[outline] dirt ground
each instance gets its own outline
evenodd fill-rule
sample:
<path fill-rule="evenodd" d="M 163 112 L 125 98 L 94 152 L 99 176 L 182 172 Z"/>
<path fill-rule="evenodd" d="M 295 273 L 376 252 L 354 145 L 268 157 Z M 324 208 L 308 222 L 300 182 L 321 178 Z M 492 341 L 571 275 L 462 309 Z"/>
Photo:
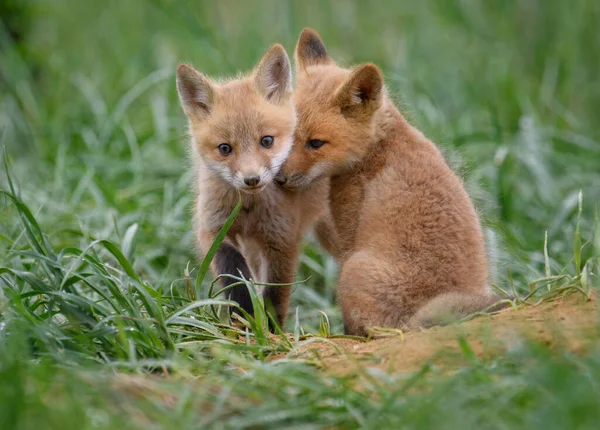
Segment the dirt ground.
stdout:
<path fill-rule="evenodd" d="M 427 362 L 447 369 L 458 368 L 469 359 L 469 353 L 465 354 L 464 349 L 472 350 L 479 360 L 495 356 L 517 346 L 526 338 L 537 340 L 553 347 L 559 346 L 575 353 L 583 353 L 597 334 L 599 316 L 595 297 L 588 299 L 577 293 L 564 298 L 536 305 L 523 305 L 515 309 L 509 308 L 495 315 L 477 317 L 469 321 L 444 327 L 436 327 L 420 331 L 390 334 L 385 337 L 365 342 L 351 339 L 333 338 L 323 342 L 310 343 L 292 354 L 294 358 L 317 360 L 326 370 L 335 374 L 346 374 L 361 366 L 376 368 L 394 373 L 403 373 L 418 370 Z"/>
<path fill-rule="evenodd" d="M 562 348 L 577 354 L 583 354 L 598 336 L 600 315 L 595 296 L 589 299 L 580 294 L 572 294 L 564 298 L 536 305 L 522 305 L 516 309 L 508 308 L 497 314 L 478 317 L 469 321 L 444 327 L 436 327 L 421 331 L 388 333 L 387 336 L 366 342 L 347 338 L 333 338 L 327 339 L 313 338 L 301 342 L 302 346 L 288 354 L 281 354 L 270 359 L 291 359 L 306 360 L 321 366 L 324 371 L 332 374 L 353 376 L 364 375 L 365 369 L 372 371 L 382 371 L 399 376 L 422 369 L 426 363 L 433 365 L 436 371 L 442 373 L 451 373 L 472 360 L 482 360 L 503 354 L 507 351 L 518 346 L 525 339 L 533 339 L 552 347 Z M 112 388 L 134 398 L 146 398 L 157 399 L 169 407 L 176 407 L 179 398 L 178 391 L 165 390 L 161 383 L 167 374 L 159 375 L 142 375 L 120 374 L 109 379 Z M 197 390 L 214 390 L 215 398 L 220 391 L 219 382 L 203 378 L 193 380 Z M 205 403 L 206 412 L 212 410 L 211 404 Z M 131 413 L 135 415 L 140 413 L 133 407 Z M 139 415 L 140 423 L 146 419 Z"/>

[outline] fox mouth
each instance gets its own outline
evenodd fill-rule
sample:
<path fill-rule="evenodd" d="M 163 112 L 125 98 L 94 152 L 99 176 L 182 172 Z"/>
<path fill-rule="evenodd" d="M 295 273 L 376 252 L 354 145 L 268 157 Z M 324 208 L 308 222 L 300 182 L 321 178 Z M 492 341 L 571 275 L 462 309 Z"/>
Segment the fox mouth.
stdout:
<path fill-rule="evenodd" d="M 300 188 L 300 187 L 294 184 L 286 182 L 277 182 L 278 187 L 290 190 L 292 190 Z"/>
<path fill-rule="evenodd" d="M 287 177 L 280 172 L 274 177 L 273 181 L 278 185 L 281 186 L 285 185 L 287 181 Z"/>
<path fill-rule="evenodd" d="M 257 194 L 263 190 L 267 185 L 266 183 L 260 185 L 249 187 L 250 186 L 244 187 L 240 187 L 239 190 L 248 194 Z"/>
<path fill-rule="evenodd" d="M 284 188 L 288 188 L 289 186 L 285 177 L 276 177 L 274 180 L 275 184 L 279 186 Z"/>
<path fill-rule="evenodd" d="M 278 175 L 273 181 L 279 186 L 283 188 L 290 189 L 295 189 L 304 188 L 307 184 L 306 177 L 301 174 L 293 174 L 289 176 Z"/>

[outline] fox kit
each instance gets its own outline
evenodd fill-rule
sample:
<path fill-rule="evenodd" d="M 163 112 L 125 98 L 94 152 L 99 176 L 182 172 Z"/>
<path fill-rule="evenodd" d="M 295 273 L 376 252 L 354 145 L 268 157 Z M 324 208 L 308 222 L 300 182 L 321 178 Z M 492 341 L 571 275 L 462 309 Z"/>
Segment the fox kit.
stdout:
<path fill-rule="evenodd" d="M 337 236 L 338 256 L 341 266 L 337 294 L 342 310 L 346 333 L 365 336 L 372 327 L 430 326 L 444 312 L 455 317 L 486 308 L 498 300 L 488 289 L 488 266 L 483 237 L 476 211 L 460 180 L 452 171 L 435 145 L 404 119 L 387 95 L 381 71 L 371 63 L 348 70 L 337 66 L 331 58 L 318 34 L 306 28 L 300 36 L 296 49 L 297 85 L 294 96 L 298 117 L 294 147 L 276 180 L 286 188 L 303 189 L 324 177 L 330 177 L 330 207 Z"/>
<path fill-rule="evenodd" d="M 225 82 L 217 83 L 186 64 L 179 65 L 177 71 L 177 88 L 183 109 L 188 118 L 196 185 L 195 223 L 198 243 L 201 252 L 205 254 L 237 203 L 241 191 L 242 209 L 214 257 L 211 268 L 214 275 L 227 274 L 239 276 L 240 271 L 245 278 L 267 283 L 289 284 L 293 282 L 302 233 L 325 209 L 328 190 L 328 179 L 315 183 L 315 187 L 297 192 L 281 189 L 272 180 L 291 150 L 296 119 L 295 109 L 292 101 L 291 66 L 288 56 L 281 45 L 273 45 L 250 75 Z M 265 300 L 273 305 L 280 324 L 283 324 L 287 311 L 291 287 L 267 287 L 264 292 Z M 251 313 L 252 305 L 246 286 L 237 286 L 230 290 L 229 297 L 239 303 L 242 308 Z M 220 283 L 224 288 L 235 281 L 222 277 Z"/>

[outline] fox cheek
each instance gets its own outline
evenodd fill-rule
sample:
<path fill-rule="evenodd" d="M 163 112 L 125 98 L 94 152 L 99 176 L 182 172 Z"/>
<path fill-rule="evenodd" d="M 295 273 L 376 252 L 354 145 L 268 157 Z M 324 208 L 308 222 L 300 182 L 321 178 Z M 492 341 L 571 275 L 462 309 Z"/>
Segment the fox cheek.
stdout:
<path fill-rule="evenodd" d="M 310 180 L 313 180 L 325 175 L 326 175 L 329 166 L 328 163 L 322 162 L 314 164 L 311 169 L 308 171 L 308 175 L 307 175 Z"/>
<path fill-rule="evenodd" d="M 215 162 L 210 162 L 212 163 L 207 163 L 207 167 L 229 183 L 234 184 L 235 182 L 235 177 L 231 170 L 229 166 L 223 163 Z"/>
<path fill-rule="evenodd" d="M 271 163 L 271 169 L 274 175 L 279 173 L 279 172 L 286 163 L 290 156 L 292 149 L 292 145 L 290 144 L 281 149 L 273 159 Z"/>

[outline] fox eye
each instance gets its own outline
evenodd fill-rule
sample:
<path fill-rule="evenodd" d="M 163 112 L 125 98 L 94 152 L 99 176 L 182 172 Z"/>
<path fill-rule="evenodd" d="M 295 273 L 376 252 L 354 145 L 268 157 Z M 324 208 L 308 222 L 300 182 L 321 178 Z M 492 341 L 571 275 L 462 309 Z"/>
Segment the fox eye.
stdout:
<path fill-rule="evenodd" d="M 218 146 L 218 148 L 219 152 L 223 155 L 228 155 L 232 152 L 232 148 L 229 144 L 223 143 Z"/>
<path fill-rule="evenodd" d="M 274 137 L 272 136 L 266 136 L 262 137 L 260 142 L 261 146 L 265 148 L 269 148 L 273 146 L 274 141 Z"/>
<path fill-rule="evenodd" d="M 322 147 L 326 142 L 322 140 L 318 139 L 312 139 L 308 142 L 307 146 L 311 149 L 318 149 Z"/>

